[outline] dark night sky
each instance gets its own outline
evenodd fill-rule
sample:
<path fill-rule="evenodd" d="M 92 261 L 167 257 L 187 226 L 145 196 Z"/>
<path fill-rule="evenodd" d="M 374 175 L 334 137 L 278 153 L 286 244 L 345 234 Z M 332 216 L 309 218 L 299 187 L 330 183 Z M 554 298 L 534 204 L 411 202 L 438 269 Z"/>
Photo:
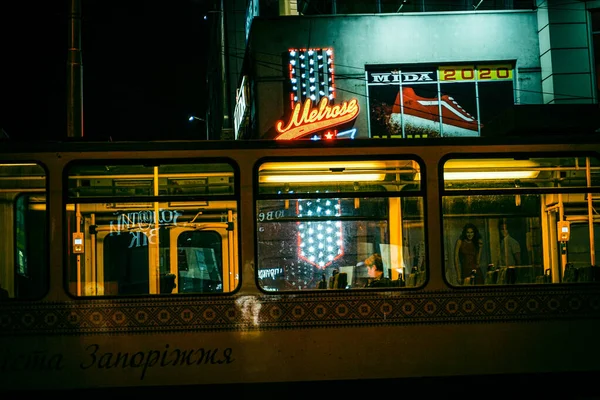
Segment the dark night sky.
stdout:
<path fill-rule="evenodd" d="M 203 127 L 201 122 L 188 122 L 187 117 L 192 114 L 201 116 L 204 111 L 205 53 L 207 37 L 205 14 L 209 0 L 81 0 L 82 6 L 81 44 L 83 68 L 84 139 L 89 140 L 148 140 L 202 138 Z M 13 140 L 65 139 L 67 135 L 67 64 L 69 0 L 8 0 L 0 3 L 0 125 Z"/>

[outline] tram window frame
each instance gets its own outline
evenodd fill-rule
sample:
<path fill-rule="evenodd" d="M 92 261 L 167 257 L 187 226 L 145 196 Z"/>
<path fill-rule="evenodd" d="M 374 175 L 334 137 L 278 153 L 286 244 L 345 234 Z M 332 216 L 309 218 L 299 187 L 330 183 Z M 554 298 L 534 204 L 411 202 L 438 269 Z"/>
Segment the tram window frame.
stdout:
<path fill-rule="evenodd" d="M 3 242 L 3 261 L 0 259 L 0 301 L 39 300 L 45 297 L 49 290 L 49 252 L 48 238 L 49 216 L 47 211 L 49 202 L 48 195 L 49 188 L 48 169 L 43 163 L 35 160 L 21 162 L 0 162 L 0 168 L 7 169 L 0 172 L 3 177 L 2 185 L 6 185 L 5 190 L 6 202 L 2 202 L 5 209 L 2 213 L 9 218 L 3 218 L 0 225 L 9 239 Z M 22 214 L 23 239 L 26 244 L 25 255 L 27 262 L 27 271 L 20 271 L 19 252 L 19 214 Z M 39 212 L 43 212 L 32 221 L 32 217 Z M 36 242 L 38 246 L 31 246 L 32 241 Z M 19 207 L 20 201 L 24 202 L 23 206 Z M 12 173 L 9 168 L 15 169 Z M 41 180 L 42 184 L 37 184 Z"/>
<path fill-rule="evenodd" d="M 67 294 L 74 298 L 95 298 L 168 295 L 173 296 L 230 295 L 239 289 L 240 283 L 239 271 L 240 229 L 238 222 L 240 209 L 240 178 L 239 167 L 233 159 L 221 157 L 202 159 L 123 159 L 73 160 L 65 167 L 63 175 L 64 187 L 63 219 L 65 223 L 66 246 L 64 250 L 67 267 L 64 284 Z M 187 231 L 211 232 L 227 239 L 217 253 L 222 257 L 219 264 L 222 269 L 227 264 L 228 274 L 221 273 L 221 290 L 211 292 L 203 291 L 182 293 L 178 290 L 179 274 L 177 258 L 178 250 L 178 236 Z M 122 233 L 138 235 L 130 242 L 147 248 L 149 278 L 147 282 L 142 284 L 142 291 L 134 288 L 132 293 L 121 294 L 119 287 L 121 280 L 105 282 L 104 274 L 109 266 L 104 263 L 104 240 L 114 233 L 118 236 Z M 88 231 L 84 245 L 85 259 L 92 269 L 102 271 L 95 274 L 78 269 L 76 255 L 71 253 L 72 237 L 69 227 L 70 219 L 77 220 L 76 209 L 87 208 L 91 214 L 97 215 L 103 226 L 87 222 L 80 228 L 84 235 Z M 83 182 L 93 180 L 88 186 L 98 185 L 98 196 L 91 187 L 86 188 L 85 197 L 75 197 L 74 187 L 69 181 L 74 179 Z M 92 277 L 86 284 L 85 272 Z M 91 245 L 95 248 L 91 253 L 86 248 Z"/>
<path fill-rule="evenodd" d="M 566 283 L 565 272 L 567 266 L 566 243 L 561 242 L 556 232 L 558 221 L 577 218 L 575 205 L 590 194 L 597 198 L 600 194 L 600 156 L 590 152 L 521 152 L 513 154 L 489 154 L 455 153 L 444 156 L 438 166 L 440 181 L 440 208 L 442 220 L 442 248 L 445 255 L 444 266 L 444 279 L 448 285 L 455 288 L 486 287 L 517 284 L 532 285 Z M 469 222 L 474 224 L 482 235 L 481 259 L 476 272 L 461 271 L 455 264 L 460 242 Z M 456 223 L 452 224 L 453 217 L 447 204 L 463 199 L 465 203 L 463 214 L 462 232 Z M 598 266 L 590 265 L 586 274 L 597 276 L 593 281 L 600 281 Z M 493 173 L 485 180 L 476 180 L 475 173 Z M 520 252 L 515 259 L 506 257 L 520 247 Z M 492 212 L 481 205 L 486 201 L 495 208 Z M 516 240 L 502 238 L 507 232 L 511 237 L 516 235 Z M 497 248 L 499 256 L 492 256 L 492 247 Z M 471 252 L 471 258 L 478 252 L 475 245 Z M 497 203 L 502 199 L 512 204 Z M 466 243 L 473 242 L 467 237 Z M 512 260 L 505 264 L 504 259 Z"/>
<path fill-rule="evenodd" d="M 425 187 L 423 180 L 424 162 L 415 155 L 350 158 L 346 157 L 290 157 L 286 158 L 264 157 L 254 165 L 254 183 L 257 193 L 254 206 L 256 239 L 255 274 L 259 289 L 265 293 L 293 293 L 319 290 L 323 288 L 338 290 L 408 290 L 425 286 L 429 271 L 425 258 L 426 225 L 425 200 Z M 339 230 L 343 238 L 347 224 L 354 224 L 365 232 L 363 236 L 354 236 L 350 253 L 331 253 L 328 259 L 322 261 L 309 259 L 309 255 L 300 251 L 301 243 L 294 247 L 293 242 L 301 238 L 302 220 L 309 222 L 338 224 L 332 229 Z M 395 225 L 395 240 L 399 243 L 408 219 L 401 220 L 399 214 L 390 216 L 390 200 L 394 205 L 395 212 L 411 199 L 415 199 L 421 214 L 414 217 L 420 221 L 420 235 L 415 240 L 420 251 L 420 268 L 403 265 L 399 268 L 391 266 L 407 262 L 403 244 L 391 244 L 389 236 L 368 235 L 370 221 L 377 225 L 383 223 Z M 359 209 L 374 201 L 382 201 L 387 208 L 378 221 L 359 212 L 354 215 L 339 215 L 333 218 L 327 216 L 304 218 L 298 214 L 299 207 L 312 202 L 315 208 L 320 200 L 323 213 L 354 206 Z M 381 253 L 384 269 L 383 277 L 392 280 L 384 286 L 364 286 L 371 283 L 364 261 L 374 252 Z M 281 230 L 285 223 L 299 226 L 296 230 L 289 230 L 288 246 L 283 250 L 282 235 L 276 234 L 280 249 L 276 254 L 267 254 L 269 239 L 261 239 L 266 227 L 273 226 Z M 360 173 L 370 175 L 365 181 L 354 181 L 349 175 L 365 176 Z M 324 182 L 314 176 L 322 173 L 331 174 Z M 266 188 L 271 176 L 277 178 L 271 189 Z M 417 170 L 405 171 L 408 164 Z M 294 215 L 288 210 L 293 206 L 296 211 Z M 398 217 L 398 221 L 390 222 L 394 216 Z M 292 275 L 297 281 L 289 280 Z M 281 210 L 275 210 L 279 203 Z"/>

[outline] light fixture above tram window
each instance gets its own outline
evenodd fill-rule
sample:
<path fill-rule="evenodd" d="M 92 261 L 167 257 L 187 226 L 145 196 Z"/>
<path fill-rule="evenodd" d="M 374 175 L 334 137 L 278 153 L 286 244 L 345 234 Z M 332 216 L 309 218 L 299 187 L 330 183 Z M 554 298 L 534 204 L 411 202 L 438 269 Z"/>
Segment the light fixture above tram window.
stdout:
<path fill-rule="evenodd" d="M 444 180 L 448 181 L 453 180 L 505 180 L 528 179 L 533 179 L 537 178 L 540 172 L 540 165 L 530 160 L 494 159 L 463 159 L 459 160 L 448 160 L 444 165 Z"/>
<path fill-rule="evenodd" d="M 320 173 L 312 175 L 307 174 L 303 175 L 261 175 L 259 179 L 259 183 L 307 183 L 330 182 L 358 182 L 381 181 L 385 180 L 385 174 L 379 174 L 367 173 L 361 174 L 355 173 L 347 174 L 336 172 L 330 173 Z"/>
<path fill-rule="evenodd" d="M 268 162 L 262 165 L 260 169 L 259 178 L 259 183 L 308 183 L 331 182 L 362 182 L 383 181 L 386 177 L 386 173 L 390 172 L 390 163 L 383 161 L 345 161 L 341 162 L 334 161 L 330 162 L 309 162 L 305 163 L 283 162 Z"/>

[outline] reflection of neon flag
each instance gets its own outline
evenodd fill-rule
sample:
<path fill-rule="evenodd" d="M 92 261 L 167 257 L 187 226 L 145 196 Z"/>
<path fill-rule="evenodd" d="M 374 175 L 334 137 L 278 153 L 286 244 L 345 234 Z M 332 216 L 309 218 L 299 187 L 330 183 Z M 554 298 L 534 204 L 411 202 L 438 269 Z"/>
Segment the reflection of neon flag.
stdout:
<path fill-rule="evenodd" d="M 309 200 L 298 200 L 297 205 L 297 216 L 309 219 L 319 219 L 316 221 L 301 221 L 297 223 L 298 229 L 298 252 L 299 258 L 319 268 L 324 268 L 330 265 L 344 254 L 343 248 L 342 225 L 341 221 L 325 220 L 320 218 L 327 217 L 336 217 L 341 215 L 341 206 L 339 200 L 329 199 L 311 199 Z"/>

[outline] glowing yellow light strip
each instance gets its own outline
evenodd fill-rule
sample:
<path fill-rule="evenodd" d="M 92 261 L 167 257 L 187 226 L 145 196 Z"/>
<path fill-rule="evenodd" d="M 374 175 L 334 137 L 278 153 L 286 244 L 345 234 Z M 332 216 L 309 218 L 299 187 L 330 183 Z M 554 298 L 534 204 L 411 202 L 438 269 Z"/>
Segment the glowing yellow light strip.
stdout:
<path fill-rule="evenodd" d="M 485 172 L 444 172 L 444 180 L 504 180 L 527 179 L 536 178 L 539 173 L 538 171 L 489 171 Z"/>
<path fill-rule="evenodd" d="M 293 170 L 316 170 L 339 169 L 357 169 L 355 168 L 365 169 L 386 168 L 386 162 L 376 161 L 344 161 L 342 162 L 313 162 L 309 163 L 295 162 L 268 162 L 261 165 L 260 169 L 261 171 L 266 170 L 286 171 Z"/>
<path fill-rule="evenodd" d="M 304 183 L 327 182 L 354 182 L 377 181 L 381 181 L 385 179 L 385 174 L 322 174 L 320 175 L 262 175 L 258 178 L 260 183 Z"/>
<path fill-rule="evenodd" d="M 538 163 L 528 160 L 488 159 L 483 160 L 450 160 L 445 163 L 444 168 L 444 180 L 504 180 L 527 179 L 536 178 L 539 174 L 539 170 L 529 169 L 539 167 Z"/>

